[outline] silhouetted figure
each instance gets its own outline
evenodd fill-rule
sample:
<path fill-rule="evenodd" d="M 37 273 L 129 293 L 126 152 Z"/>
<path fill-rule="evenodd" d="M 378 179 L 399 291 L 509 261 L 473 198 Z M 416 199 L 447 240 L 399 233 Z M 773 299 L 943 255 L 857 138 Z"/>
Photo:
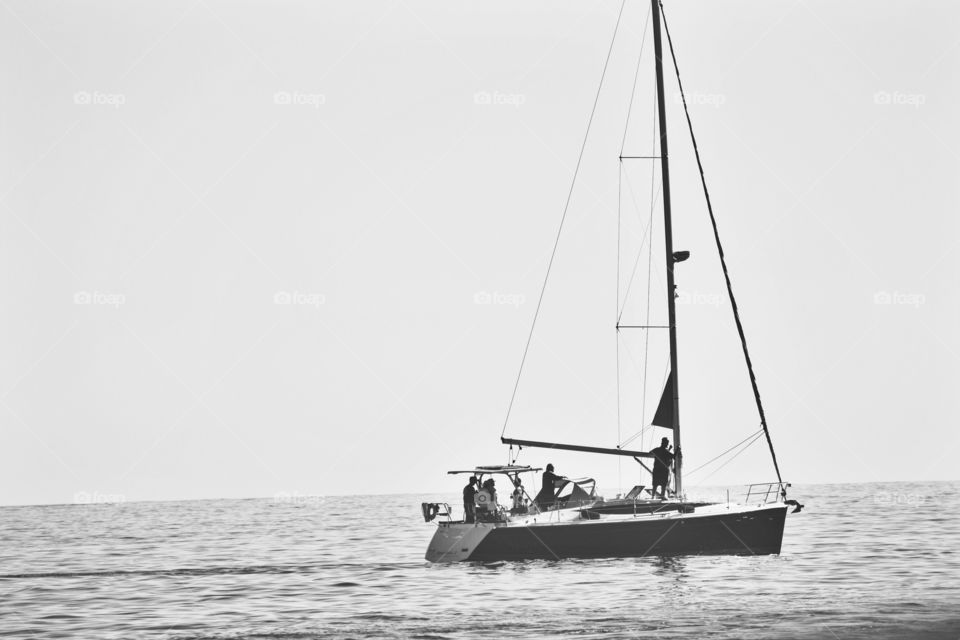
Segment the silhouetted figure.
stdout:
<path fill-rule="evenodd" d="M 558 485 L 566 481 L 566 477 L 555 475 L 553 464 L 547 464 L 546 469 L 542 475 L 542 487 L 534 501 L 542 508 L 548 507 L 555 503 L 555 492 Z"/>
<path fill-rule="evenodd" d="M 464 520 L 467 523 L 474 523 L 476 515 L 476 500 L 477 490 L 475 486 L 479 482 L 476 476 L 471 476 L 468 483 L 463 490 L 463 502 L 465 515 Z"/>
<path fill-rule="evenodd" d="M 513 480 L 514 484 L 514 489 L 511 495 L 512 503 L 511 513 L 524 513 L 527 511 L 524 497 L 525 493 L 519 475 Z"/>
<path fill-rule="evenodd" d="M 497 506 L 497 497 L 496 493 L 495 482 L 493 478 L 489 478 L 482 483 L 481 488 L 476 497 L 477 507 L 477 516 L 482 521 L 489 521 L 495 518 Z"/>
<path fill-rule="evenodd" d="M 496 492 L 495 481 L 492 477 L 483 482 L 483 489 L 488 492 L 491 498 L 491 503 L 490 505 L 491 509 L 495 510 L 497 506 L 498 502 L 498 497 Z"/>
<path fill-rule="evenodd" d="M 672 447 L 669 443 L 668 438 L 664 437 L 661 441 L 660 447 L 653 449 L 650 453 L 654 455 L 654 462 L 652 474 L 652 485 L 653 497 L 656 497 L 658 486 L 661 490 L 660 496 L 662 500 L 666 498 L 666 492 L 669 481 L 669 476 L 670 468 L 676 455 L 671 451 Z"/>

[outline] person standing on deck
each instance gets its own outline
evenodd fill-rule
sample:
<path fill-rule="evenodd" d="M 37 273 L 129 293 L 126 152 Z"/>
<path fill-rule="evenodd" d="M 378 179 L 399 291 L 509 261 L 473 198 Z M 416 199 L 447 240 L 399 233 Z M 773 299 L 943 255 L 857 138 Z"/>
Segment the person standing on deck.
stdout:
<path fill-rule="evenodd" d="M 465 523 L 475 523 L 476 506 L 475 503 L 477 492 L 475 485 L 479 482 L 477 477 L 471 476 L 468 484 L 463 488 L 464 519 Z"/>
<path fill-rule="evenodd" d="M 660 447 L 654 449 L 650 452 L 654 457 L 654 462 L 652 474 L 652 496 L 656 498 L 657 488 L 660 487 L 661 491 L 660 495 L 661 499 L 666 499 L 666 493 L 669 482 L 669 478 L 670 468 L 676 455 L 671 451 L 672 445 L 669 445 L 669 439 L 665 437 L 661 441 Z"/>

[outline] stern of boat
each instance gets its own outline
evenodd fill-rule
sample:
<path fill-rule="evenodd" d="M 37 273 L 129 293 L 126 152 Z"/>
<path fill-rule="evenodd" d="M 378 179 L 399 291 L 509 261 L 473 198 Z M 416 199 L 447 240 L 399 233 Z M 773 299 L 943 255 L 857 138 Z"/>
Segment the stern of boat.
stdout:
<path fill-rule="evenodd" d="M 427 561 L 439 563 L 448 562 L 461 562 L 467 560 L 484 538 L 496 527 L 492 523 L 474 523 L 440 522 L 434 535 L 429 544 L 425 557 Z"/>

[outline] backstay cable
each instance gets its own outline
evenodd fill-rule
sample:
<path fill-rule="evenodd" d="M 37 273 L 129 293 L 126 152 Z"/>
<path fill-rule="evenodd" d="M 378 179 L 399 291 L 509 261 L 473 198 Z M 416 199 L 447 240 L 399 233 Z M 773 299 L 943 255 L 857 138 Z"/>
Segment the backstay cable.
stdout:
<path fill-rule="evenodd" d="M 515 383 L 511 396 L 500 438 L 504 436 L 515 399 L 526 358 L 528 354 L 534 331 L 541 307 L 550 273 L 556 254 L 563 227 L 570 205 L 574 188 L 578 175 L 602 88 L 621 20 L 626 0 L 622 0 L 615 27 L 603 68 L 600 80 L 573 175 L 558 229 L 545 276 L 526 343 Z"/>

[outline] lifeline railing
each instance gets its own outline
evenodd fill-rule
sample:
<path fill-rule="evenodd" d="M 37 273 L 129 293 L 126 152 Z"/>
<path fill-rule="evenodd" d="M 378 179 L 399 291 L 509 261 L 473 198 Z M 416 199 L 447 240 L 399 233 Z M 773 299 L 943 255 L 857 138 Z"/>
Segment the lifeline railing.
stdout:
<path fill-rule="evenodd" d="M 764 504 L 780 502 L 785 498 L 785 493 L 790 484 L 785 482 L 772 482 L 770 483 L 758 483 L 748 485 L 744 503 L 751 504 L 751 498 L 759 504 Z"/>

